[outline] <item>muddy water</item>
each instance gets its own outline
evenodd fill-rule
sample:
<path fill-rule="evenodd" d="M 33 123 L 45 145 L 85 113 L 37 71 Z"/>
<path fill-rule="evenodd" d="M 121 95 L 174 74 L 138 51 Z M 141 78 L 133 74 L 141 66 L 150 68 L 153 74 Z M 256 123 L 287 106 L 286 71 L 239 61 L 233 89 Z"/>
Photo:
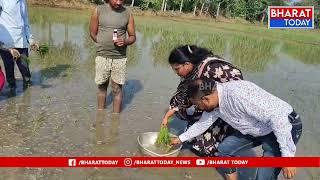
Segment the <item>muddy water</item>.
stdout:
<path fill-rule="evenodd" d="M 140 156 L 136 139 L 139 133 L 158 130 L 163 114 L 168 106 L 168 102 L 179 80 L 167 65 L 166 58 L 169 50 L 177 43 L 193 42 L 202 45 L 207 45 L 213 49 L 217 48 L 218 54 L 222 55 L 243 69 L 246 78 L 255 82 L 259 85 L 292 104 L 301 115 L 304 123 L 304 133 L 300 141 L 297 152 L 297 156 L 319 156 L 320 140 L 320 124 L 317 119 L 320 115 L 320 78 L 320 60 L 313 54 L 319 54 L 318 49 L 311 47 L 304 47 L 310 50 L 309 57 L 292 49 L 301 47 L 293 45 L 287 45 L 277 41 L 271 42 L 266 42 L 245 37 L 235 37 L 225 34 L 214 34 L 215 39 L 202 38 L 201 33 L 187 32 L 197 38 L 187 39 L 178 33 L 171 36 L 165 36 L 163 32 L 154 29 L 138 28 L 136 44 L 129 49 L 129 59 L 127 73 L 127 80 L 124 90 L 124 97 L 123 110 L 119 118 L 111 116 L 112 102 L 111 94 L 107 99 L 108 106 L 106 111 L 96 112 L 96 87 L 94 83 L 94 45 L 88 37 L 88 24 L 85 20 L 75 22 L 67 21 L 62 23 L 57 20 L 32 21 L 32 29 L 35 36 L 39 41 L 48 43 L 51 51 L 45 58 L 41 58 L 35 53 L 31 54 L 31 63 L 33 87 L 23 90 L 20 73 L 16 73 L 18 87 L 15 92 L 10 92 L 8 88 L 0 93 L 0 156 Z M 222 179 L 214 169 L 85 169 L 25 168 L 23 169 L 0 169 L 0 179 L 152 179 Z M 297 179 L 317 179 L 320 174 L 319 169 L 300 169 Z M 172 123 L 171 132 L 178 135 L 184 128 L 184 122 L 176 120 Z M 193 155 L 185 148 L 180 155 L 185 156 Z M 242 174 L 253 174 L 253 170 L 242 170 Z M 145 20 L 139 17 L 137 25 Z M 63 16 L 72 19 L 75 15 Z M 218 44 L 220 48 L 216 47 L 211 44 Z M 204 38 L 211 35 L 203 34 Z M 249 47 L 253 44 L 258 48 Z"/>

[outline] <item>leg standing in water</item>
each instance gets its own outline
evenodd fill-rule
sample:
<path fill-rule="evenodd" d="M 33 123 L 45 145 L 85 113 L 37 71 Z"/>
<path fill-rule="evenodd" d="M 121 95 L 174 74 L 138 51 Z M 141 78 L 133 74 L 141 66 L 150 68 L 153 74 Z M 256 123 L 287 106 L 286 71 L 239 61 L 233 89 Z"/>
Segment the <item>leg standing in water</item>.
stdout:
<path fill-rule="evenodd" d="M 105 82 L 104 84 L 98 85 L 97 99 L 98 105 L 98 110 L 102 110 L 105 109 L 106 103 L 107 89 L 109 82 L 109 81 Z"/>
<path fill-rule="evenodd" d="M 118 84 L 113 81 L 112 82 L 112 86 L 113 102 L 113 112 L 116 113 L 120 113 L 121 109 L 123 93 L 122 90 L 122 85 L 120 84 Z"/>

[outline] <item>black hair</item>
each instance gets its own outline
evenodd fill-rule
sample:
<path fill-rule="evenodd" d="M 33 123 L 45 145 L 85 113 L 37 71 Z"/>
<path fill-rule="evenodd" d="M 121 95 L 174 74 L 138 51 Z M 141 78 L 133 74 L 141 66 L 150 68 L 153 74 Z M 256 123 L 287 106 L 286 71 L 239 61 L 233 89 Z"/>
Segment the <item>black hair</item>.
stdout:
<path fill-rule="evenodd" d="M 191 99 L 198 100 L 205 96 L 206 96 L 212 93 L 216 88 L 216 83 L 214 80 L 207 78 L 199 78 L 197 79 L 188 81 L 185 85 L 186 87 L 187 97 Z"/>
<path fill-rule="evenodd" d="M 183 64 L 187 62 L 189 62 L 193 64 L 194 65 L 198 64 L 208 57 L 211 56 L 213 56 L 213 53 L 207 49 L 206 48 L 202 48 L 195 45 L 181 45 L 172 50 L 169 56 L 169 63 L 172 64 Z"/>

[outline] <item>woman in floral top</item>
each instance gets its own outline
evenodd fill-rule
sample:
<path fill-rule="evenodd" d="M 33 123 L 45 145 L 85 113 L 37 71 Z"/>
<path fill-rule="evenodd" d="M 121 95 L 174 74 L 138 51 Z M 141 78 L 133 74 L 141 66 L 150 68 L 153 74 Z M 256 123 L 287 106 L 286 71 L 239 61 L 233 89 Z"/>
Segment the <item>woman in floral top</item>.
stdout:
<path fill-rule="evenodd" d="M 230 81 L 243 79 L 241 71 L 233 65 L 227 62 L 222 58 L 213 54 L 209 50 L 192 45 L 183 45 L 185 46 L 180 46 L 171 51 L 169 58 L 169 62 L 172 68 L 176 73 L 176 74 L 182 78 L 176 92 L 170 101 L 170 107 L 163 119 L 162 124 L 165 127 L 168 123 L 168 119 L 175 114 L 181 119 L 187 121 L 187 128 L 200 119 L 202 111 L 195 109 L 191 104 L 187 97 L 185 85 L 186 81 L 202 77 L 212 78 L 214 81 L 222 83 Z M 190 141 L 189 142 L 192 146 L 191 150 L 199 156 L 215 156 L 216 149 L 218 145 L 225 137 L 234 132 L 233 128 L 220 119 L 213 124 L 206 132 Z"/>

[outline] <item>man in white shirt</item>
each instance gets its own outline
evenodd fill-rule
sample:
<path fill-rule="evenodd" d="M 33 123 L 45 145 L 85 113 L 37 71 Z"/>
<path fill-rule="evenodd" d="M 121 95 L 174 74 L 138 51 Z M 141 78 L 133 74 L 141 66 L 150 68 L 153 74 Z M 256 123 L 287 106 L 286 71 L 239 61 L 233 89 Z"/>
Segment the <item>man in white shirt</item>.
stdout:
<path fill-rule="evenodd" d="M 0 50 L 0 55 L 3 60 L 6 72 L 6 76 L 8 84 L 11 89 L 15 89 L 16 86 L 14 74 L 14 63 L 15 61 L 22 75 L 23 81 L 25 86 L 30 85 L 31 79 L 31 75 L 28 64 L 25 57 L 28 57 L 28 47 L 30 44 L 32 49 L 37 49 L 38 47 L 34 40 L 30 30 L 26 0 L 0 0 L 0 41 L 4 43 L 6 49 L 13 48 L 19 51 L 21 57 L 14 58 L 8 51 Z"/>
<path fill-rule="evenodd" d="M 223 157 L 235 156 L 235 154 L 241 150 L 252 148 L 262 144 L 263 155 L 271 157 L 294 157 L 296 150 L 296 145 L 302 133 L 302 124 L 298 114 L 296 114 L 291 105 L 264 90 L 253 83 L 246 81 L 239 80 L 220 84 L 216 84 L 212 79 L 198 79 L 188 83 L 187 87 L 188 91 L 188 95 L 192 103 L 200 109 L 205 111 L 200 120 L 193 125 L 184 133 L 171 141 L 174 145 L 188 140 L 201 134 L 216 121 L 219 117 L 239 131 L 225 138 L 218 147 L 218 156 Z M 282 169 L 279 168 L 259 168 L 256 179 L 263 180 L 277 179 L 278 175 Z M 226 178 L 232 180 L 237 179 L 236 168 L 222 168 L 221 170 L 226 174 Z M 296 169 L 292 167 L 282 167 L 284 177 L 290 179 L 295 175 Z"/>

